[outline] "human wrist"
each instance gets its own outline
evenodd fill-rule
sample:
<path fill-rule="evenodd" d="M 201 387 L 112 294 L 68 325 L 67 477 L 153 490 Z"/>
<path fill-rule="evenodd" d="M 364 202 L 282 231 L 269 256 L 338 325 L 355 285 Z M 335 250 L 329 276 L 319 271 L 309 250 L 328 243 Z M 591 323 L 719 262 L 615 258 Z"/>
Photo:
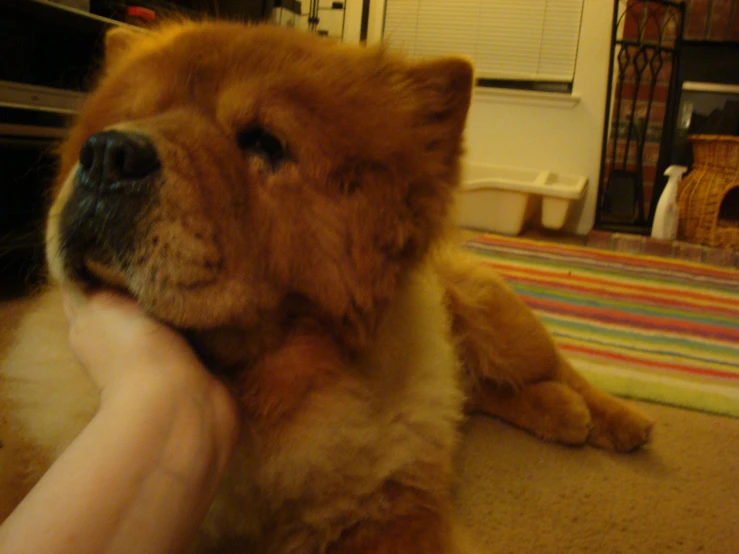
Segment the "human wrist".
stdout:
<path fill-rule="evenodd" d="M 221 384 L 206 384 L 204 388 L 213 390 L 189 390 L 168 380 L 154 377 L 140 380 L 128 380 L 101 390 L 101 402 L 98 417 L 125 421 L 127 429 L 140 439 L 131 447 L 148 450 L 140 454 L 153 456 L 152 462 L 156 464 L 159 470 L 187 481 L 203 483 L 210 478 L 219 478 L 222 473 L 236 440 L 237 429 L 235 411 L 231 405 L 232 400 Z"/>
<path fill-rule="evenodd" d="M 209 507 L 221 478 L 232 444 L 223 439 L 223 420 L 209 417 L 200 404 L 166 392 L 159 383 L 144 382 L 133 395 L 127 386 L 105 391 L 105 398 L 93 419 L 60 457 L 0 530 L 0 550 L 17 552 L 112 553 L 132 551 L 131 544 L 145 544 L 150 552 L 183 552 Z M 65 503 L 65 510 L 44 510 L 47 505 Z"/>

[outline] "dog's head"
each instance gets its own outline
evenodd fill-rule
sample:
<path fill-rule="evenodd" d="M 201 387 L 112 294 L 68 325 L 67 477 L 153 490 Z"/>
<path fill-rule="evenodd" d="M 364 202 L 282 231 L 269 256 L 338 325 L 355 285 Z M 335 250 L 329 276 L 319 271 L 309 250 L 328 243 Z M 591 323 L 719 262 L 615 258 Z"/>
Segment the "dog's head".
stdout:
<path fill-rule="evenodd" d="M 401 274 L 420 260 L 443 230 L 458 174 L 461 139 L 470 97 L 473 70 L 465 60 L 451 58 L 415 63 L 383 50 L 345 46 L 298 32 L 271 27 L 212 22 L 171 24 L 149 34 L 118 30 L 108 33 L 103 74 L 62 147 L 61 167 L 47 229 L 47 258 L 54 279 L 112 285 L 127 291 L 151 314 L 177 327 L 195 329 L 254 325 L 280 313 L 305 311 L 360 336 L 373 315 L 392 297 Z"/>

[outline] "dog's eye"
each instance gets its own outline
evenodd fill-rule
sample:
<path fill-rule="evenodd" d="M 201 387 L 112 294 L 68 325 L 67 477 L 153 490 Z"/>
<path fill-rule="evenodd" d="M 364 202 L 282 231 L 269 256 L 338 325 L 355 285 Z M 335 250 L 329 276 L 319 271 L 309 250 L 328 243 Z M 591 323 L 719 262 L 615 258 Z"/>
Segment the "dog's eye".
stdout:
<path fill-rule="evenodd" d="M 260 127 L 250 127 L 240 131 L 237 135 L 237 142 L 240 148 L 245 151 L 250 151 L 263 157 L 274 167 L 280 164 L 286 157 L 286 151 L 284 146 L 281 141 Z"/>

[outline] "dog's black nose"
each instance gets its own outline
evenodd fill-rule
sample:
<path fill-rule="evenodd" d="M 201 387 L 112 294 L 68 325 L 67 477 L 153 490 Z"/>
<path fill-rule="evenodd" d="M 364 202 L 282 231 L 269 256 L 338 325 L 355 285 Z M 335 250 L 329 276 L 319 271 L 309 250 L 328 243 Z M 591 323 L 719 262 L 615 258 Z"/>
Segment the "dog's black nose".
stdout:
<path fill-rule="evenodd" d="M 143 179 L 157 171 L 160 167 L 160 162 L 155 148 L 152 142 L 142 134 L 112 130 L 98 133 L 89 137 L 81 149 L 79 159 L 82 170 L 89 184 L 106 187 L 116 187 L 127 181 Z"/>
<path fill-rule="evenodd" d="M 116 130 L 100 132 L 89 137 L 81 149 L 79 157 L 79 168 L 75 176 L 74 185 L 62 211 L 59 226 L 63 247 L 63 254 L 69 275 L 82 275 L 83 260 L 93 260 L 103 264 L 115 263 L 122 267 L 131 254 L 139 223 L 143 220 L 154 202 L 162 181 L 160 174 L 161 163 L 153 142 L 143 134 Z"/>

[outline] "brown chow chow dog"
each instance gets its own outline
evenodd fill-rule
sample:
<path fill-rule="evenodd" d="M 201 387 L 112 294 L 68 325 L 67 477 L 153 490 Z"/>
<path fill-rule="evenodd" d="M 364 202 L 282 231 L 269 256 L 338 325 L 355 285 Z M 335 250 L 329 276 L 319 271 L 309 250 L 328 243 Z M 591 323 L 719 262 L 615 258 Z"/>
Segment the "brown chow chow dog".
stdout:
<path fill-rule="evenodd" d="M 289 30 L 229 23 L 173 23 L 150 34 L 110 31 L 103 75 L 63 145 L 55 198 L 48 220 L 47 251 L 52 280 L 124 289 L 155 317 L 184 332 L 210 369 L 227 383 L 241 408 L 241 437 L 222 486 L 201 529 L 196 551 L 314 554 L 387 553 L 451 554 L 464 551 L 451 520 L 449 483 L 460 421 L 465 410 L 491 413 L 549 440 L 629 451 L 646 442 L 652 422 L 618 400 L 595 390 L 572 370 L 530 311 L 492 274 L 442 244 L 459 172 L 462 136 L 473 83 L 471 65 L 456 57 L 415 63 L 383 50 L 344 46 Z M 54 288 L 41 295 L 23 323 L 0 373 L 0 519 L 4 518 L 96 412 L 97 392 L 68 349 L 66 323 Z"/>

